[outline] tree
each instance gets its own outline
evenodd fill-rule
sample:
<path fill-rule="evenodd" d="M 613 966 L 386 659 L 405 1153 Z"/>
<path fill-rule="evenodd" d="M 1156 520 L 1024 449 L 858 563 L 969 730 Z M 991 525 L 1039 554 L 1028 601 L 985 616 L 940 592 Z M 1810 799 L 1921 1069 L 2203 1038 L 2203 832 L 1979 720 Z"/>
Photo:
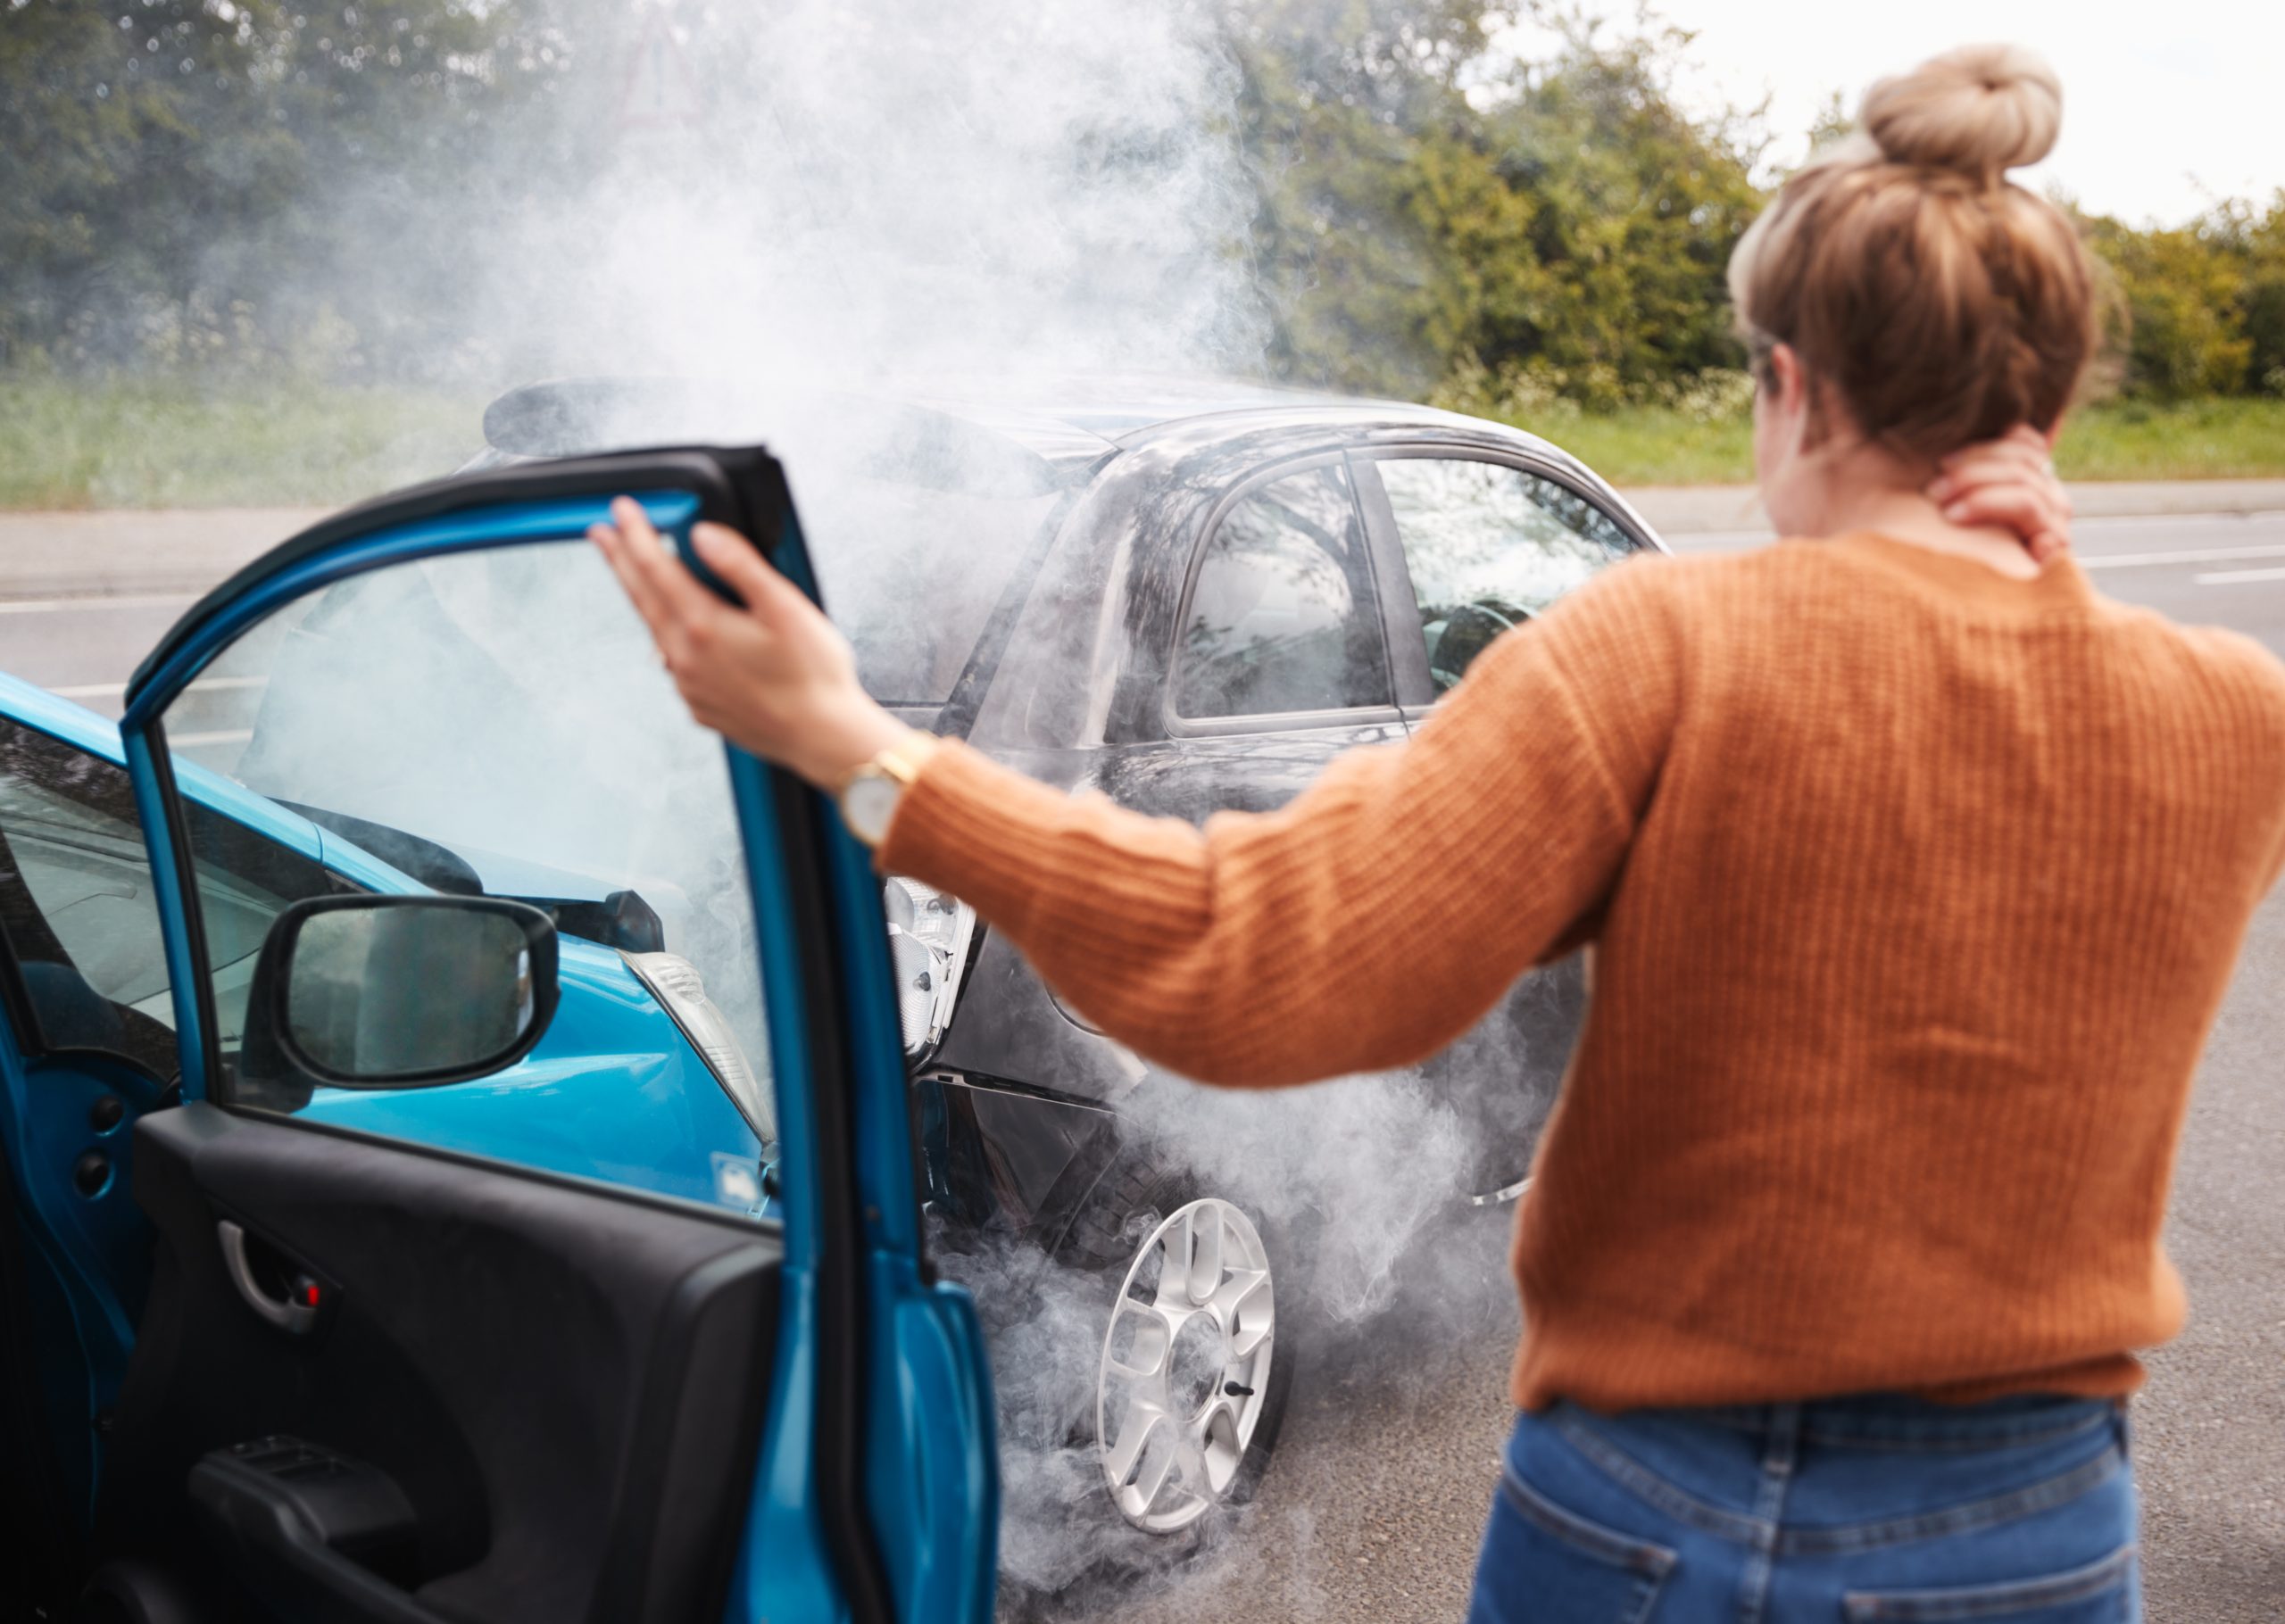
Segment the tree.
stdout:
<path fill-rule="evenodd" d="M 2163 400 L 2239 391 L 2245 384 L 2253 346 L 2243 333 L 2239 302 L 2247 287 L 2242 256 L 2231 249 L 2221 222 L 2211 217 L 2185 228 L 2134 231 L 2108 218 L 2098 218 L 2090 224 L 2090 241 L 2116 277 L 2128 315 L 2126 390 Z"/>
<path fill-rule="evenodd" d="M 31 345 L 98 362 L 131 360 L 155 344 L 170 360 L 207 344 L 259 347 L 279 341 L 298 314 L 273 299 L 278 263 L 323 252 L 331 203 L 378 172 L 406 178 L 449 155 L 454 134 L 555 74 L 567 56 L 560 36 L 529 20 L 517 0 L 359 0 L 320 5 L 267 0 L 11 0 L 0 15 L 0 134 L 12 164 L 0 193 L 0 338 L 14 354 Z"/>
<path fill-rule="evenodd" d="M 1496 374 L 1536 369 L 1590 404 L 1612 405 L 1657 383 L 1738 364 L 1741 354 L 1731 329 L 1724 283 L 1731 248 L 1764 201 L 1749 173 L 1759 145 L 1741 117 L 1698 121 L 1678 109 L 1670 87 L 1672 66 L 1688 36 L 1672 31 L 1604 44 L 1580 29 L 1556 62 L 1521 75 L 1511 97 L 1453 140 L 1447 169 L 1473 162 L 1479 171 L 1470 183 L 1427 191 L 1417 200 L 1450 276 L 1464 279 L 1450 347 Z"/>
<path fill-rule="evenodd" d="M 1493 12 L 1467 0 L 1267 0 L 1224 11 L 1220 27 L 1241 75 L 1236 130 L 1259 201 L 1244 251 L 1277 320 L 1267 360 L 1284 376 L 1346 388 L 1404 392 L 1432 385 L 1444 370 L 1449 316 L 1441 315 L 1434 232 L 1411 208 L 1424 158 L 1469 117 L 1462 76 L 1483 56 Z"/>

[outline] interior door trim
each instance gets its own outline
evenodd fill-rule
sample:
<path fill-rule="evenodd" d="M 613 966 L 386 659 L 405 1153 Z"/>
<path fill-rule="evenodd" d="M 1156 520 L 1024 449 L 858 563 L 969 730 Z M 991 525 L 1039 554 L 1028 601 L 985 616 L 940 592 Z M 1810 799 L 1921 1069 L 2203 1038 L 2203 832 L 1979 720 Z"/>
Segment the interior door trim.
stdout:
<path fill-rule="evenodd" d="M 226 1217 L 216 1221 L 217 1239 L 226 1272 L 233 1287 L 250 1310 L 265 1322 L 289 1334 L 302 1336 L 315 1329 L 319 1315 L 315 1305 L 295 1303 L 271 1296 L 256 1281 L 248 1255 L 246 1232 L 242 1225 Z"/>

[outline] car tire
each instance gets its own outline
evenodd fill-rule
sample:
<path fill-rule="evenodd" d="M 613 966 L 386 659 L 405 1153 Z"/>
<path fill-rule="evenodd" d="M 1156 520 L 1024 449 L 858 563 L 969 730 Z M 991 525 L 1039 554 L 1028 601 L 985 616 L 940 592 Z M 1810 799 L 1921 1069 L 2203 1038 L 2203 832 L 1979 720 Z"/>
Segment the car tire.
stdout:
<path fill-rule="evenodd" d="M 1128 1234 L 1128 1227 L 1145 1214 L 1157 1214 L 1189 1200 L 1193 1181 L 1166 1166 L 1146 1151 L 1124 1154 L 1102 1176 L 1054 1251 L 1057 1263 L 1097 1272 L 1130 1263 L 1139 1237 Z"/>

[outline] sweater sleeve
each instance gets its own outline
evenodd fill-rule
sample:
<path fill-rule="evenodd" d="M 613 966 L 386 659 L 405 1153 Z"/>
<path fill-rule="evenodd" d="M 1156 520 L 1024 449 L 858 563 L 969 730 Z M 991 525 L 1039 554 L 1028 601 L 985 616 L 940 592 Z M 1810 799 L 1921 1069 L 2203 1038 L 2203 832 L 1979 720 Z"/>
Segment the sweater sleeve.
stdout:
<path fill-rule="evenodd" d="M 1652 790 L 1679 704 L 1681 660 L 1666 560 L 1645 559 L 1616 568 L 1544 616 L 1500 637 L 1412 741 L 1345 755 L 1295 800 L 1270 814 L 1217 813 L 1201 828 L 1121 809 L 1099 794 L 1064 795 L 955 744 L 936 750 L 903 799 L 880 855 L 881 866 L 955 893 L 1010 938 L 1070 1006 L 1148 1059 L 1201 1081 L 1282 1085 L 1416 1062 L 1457 1038 L 1604 899 L 1614 883 Z"/>

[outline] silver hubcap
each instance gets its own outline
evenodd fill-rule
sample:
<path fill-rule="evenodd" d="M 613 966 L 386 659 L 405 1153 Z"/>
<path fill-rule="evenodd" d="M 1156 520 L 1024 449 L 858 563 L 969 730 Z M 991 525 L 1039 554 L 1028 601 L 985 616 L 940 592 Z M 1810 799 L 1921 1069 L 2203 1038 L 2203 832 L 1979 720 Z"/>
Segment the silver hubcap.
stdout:
<path fill-rule="evenodd" d="M 1099 1373 L 1096 1431 L 1105 1478 L 1118 1507 L 1131 1523 L 1151 1533 L 1169 1533 L 1190 1525 L 1228 1493 L 1260 1421 L 1273 1357 L 1274 1300 L 1267 1251 L 1248 1217 L 1226 1201 L 1207 1198 L 1192 1202 L 1160 1222 L 1143 1241 L 1112 1308 Z"/>

